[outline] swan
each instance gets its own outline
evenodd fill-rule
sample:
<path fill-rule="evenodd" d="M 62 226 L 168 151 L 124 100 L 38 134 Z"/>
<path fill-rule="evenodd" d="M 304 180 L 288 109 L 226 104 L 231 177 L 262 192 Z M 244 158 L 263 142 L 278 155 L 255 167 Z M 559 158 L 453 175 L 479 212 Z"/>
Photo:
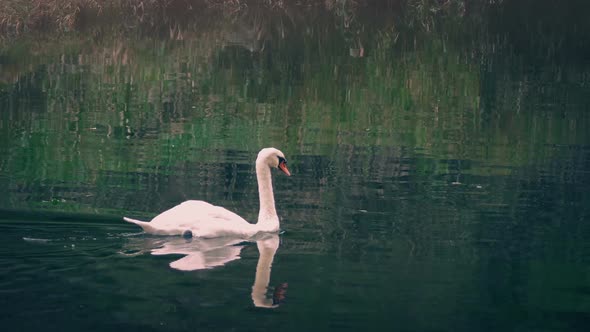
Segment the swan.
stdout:
<path fill-rule="evenodd" d="M 231 211 L 204 201 L 194 200 L 186 201 L 154 217 L 150 222 L 146 222 L 126 217 L 122 218 L 126 221 L 138 225 L 147 233 L 157 235 L 181 235 L 187 237 L 211 238 L 220 237 L 228 237 L 249 238 L 259 233 L 266 232 L 270 233 L 279 231 L 279 219 L 276 212 L 272 185 L 271 168 L 277 168 L 290 177 L 290 172 L 287 167 L 287 162 L 284 155 L 280 150 L 271 147 L 262 149 L 258 154 L 256 161 L 256 171 L 258 186 L 260 206 L 257 224 L 252 224 Z"/>

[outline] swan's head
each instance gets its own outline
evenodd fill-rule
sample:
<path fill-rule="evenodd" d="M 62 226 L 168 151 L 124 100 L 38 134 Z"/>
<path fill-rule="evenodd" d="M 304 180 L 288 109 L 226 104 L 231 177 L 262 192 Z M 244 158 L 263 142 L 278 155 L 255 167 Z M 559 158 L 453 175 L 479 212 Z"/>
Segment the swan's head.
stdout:
<path fill-rule="evenodd" d="M 259 152 L 256 163 L 258 165 L 262 164 L 267 166 L 271 168 L 277 168 L 290 177 L 290 173 L 287 167 L 287 161 L 283 153 L 279 150 L 275 148 L 264 148 Z"/>

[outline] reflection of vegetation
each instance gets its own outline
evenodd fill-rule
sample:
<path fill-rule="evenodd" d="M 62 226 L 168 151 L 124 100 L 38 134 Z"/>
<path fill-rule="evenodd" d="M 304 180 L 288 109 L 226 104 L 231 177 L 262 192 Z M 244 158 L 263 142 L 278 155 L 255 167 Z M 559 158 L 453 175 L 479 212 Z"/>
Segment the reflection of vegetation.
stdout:
<path fill-rule="evenodd" d="M 464 16 L 466 9 L 466 5 L 465 0 L 450 0 L 446 1 L 428 0 L 408 0 L 408 26 L 416 26 L 427 31 L 431 31 L 435 29 L 437 17 L 445 16 L 455 18 L 459 18 Z"/>
<path fill-rule="evenodd" d="M 319 238 L 346 237 L 351 232 L 369 238 L 367 246 L 375 246 L 387 233 L 404 234 L 412 245 L 431 241 L 473 239 L 486 225 L 472 225 L 486 207 L 515 206 L 528 189 L 524 184 L 539 181 L 546 172 L 563 183 L 587 178 L 583 172 L 588 155 L 574 150 L 588 142 L 587 69 L 561 62 L 558 58 L 528 63 L 526 52 L 516 52 L 508 40 L 487 34 L 467 16 L 459 21 L 441 19 L 433 30 L 376 19 L 375 25 L 368 24 L 362 11 L 356 12 L 352 23 L 346 7 L 330 20 L 316 21 L 313 15 L 280 15 L 270 18 L 253 9 L 208 20 L 197 29 L 180 23 L 156 40 L 107 29 L 92 30 L 88 35 L 71 34 L 48 42 L 26 38 L 0 50 L 0 109 L 0 185 L 11 193 L 0 198 L 1 207 L 96 211 L 131 209 L 152 213 L 183 199 L 194 197 L 255 206 L 253 178 L 249 172 L 253 154 L 262 146 L 277 145 L 300 162 L 302 173 L 314 175 L 299 182 L 294 205 L 307 208 L 291 210 L 291 219 L 309 221 Z M 341 206 L 328 221 L 317 211 L 336 202 Z M 279 199 L 289 189 L 288 184 L 277 183 Z M 437 216 L 445 216 L 449 224 L 437 223 Z M 428 202 L 429 212 L 420 208 L 423 201 Z M 530 71 L 528 66 L 542 66 L 540 70 Z M 509 211 L 512 217 L 523 211 Z"/>
<path fill-rule="evenodd" d="M 314 14 L 320 9 L 333 16 L 347 29 L 356 24 L 360 13 L 377 10 L 384 10 L 398 12 L 404 8 L 407 24 L 411 26 L 416 25 L 419 29 L 432 30 L 438 17 L 462 17 L 466 11 L 466 5 L 464 0 L 437 1 L 433 0 L 380 1 L 338 0 L 310 0 L 298 1 L 260 0 L 189 0 L 175 1 L 153 0 L 106 1 L 86 0 L 6 0 L 0 3 L 0 33 L 7 35 L 17 35 L 33 31 L 87 31 L 88 27 L 116 25 L 125 30 L 141 27 L 151 29 L 155 27 L 167 27 L 179 22 L 189 22 L 203 17 L 203 12 L 215 12 L 220 15 L 242 15 L 254 9 L 258 11 L 264 10 L 270 13 L 266 18 L 271 18 L 284 15 L 292 21 L 300 16 Z"/>
<path fill-rule="evenodd" d="M 556 8 L 556 18 L 522 19 L 525 12 L 500 6 L 482 16 L 468 6 L 460 16 L 442 2 L 407 1 L 415 7 L 386 18 L 334 0 L 332 12 L 299 12 L 295 9 L 244 9 L 240 12 L 147 28 L 121 30 L 116 25 L 40 39 L 27 35 L 0 47 L 0 209 L 59 211 L 89 223 L 93 218 L 73 215 L 76 211 L 100 216 L 130 214 L 147 218 L 185 199 L 204 199 L 238 211 L 241 215 L 255 217 L 257 200 L 252 161 L 259 147 L 274 145 L 286 151 L 295 176 L 276 182 L 277 203 L 286 233 L 281 246 L 283 261 L 272 274 L 291 269 L 299 282 L 309 276 L 310 285 L 317 286 L 317 276 L 330 281 L 327 287 L 298 287 L 298 297 L 323 302 L 340 295 L 340 286 L 359 291 L 351 298 L 339 298 L 329 309 L 356 301 L 357 307 L 382 308 L 388 312 L 409 312 L 418 317 L 455 317 L 451 313 L 485 318 L 458 300 L 469 286 L 490 291 L 474 292 L 481 303 L 507 300 L 510 311 L 532 301 L 551 313 L 558 305 L 573 313 L 578 309 L 558 289 L 579 290 L 575 271 L 553 276 L 548 261 L 580 264 L 587 251 L 589 199 L 589 67 L 582 59 L 589 49 L 583 42 L 588 32 L 586 19 L 567 20 L 568 26 L 558 25 L 570 10 Z M 391 298 L 382 292 L 412 297 L 410 303 L 440 303 L 425 314 L 424 307 L 391 309 Z M 169 293 L 179 282 L 161 286 L 162 278 L 148 278 L 137 287 Z M 0 218 L 39 220 L 38 216 L 1 212 Z M 311 329 L 330 324 L 329 316 L 315 315 Z M 507 294 L 504 282 L 515 282 L 519 292 Z M 423 330 L 440 328 L 434 318 L 421 326 Z M 145 301 L 137 301 L 140 312 L 151 312 Z M 147 322 L 159 326 L 159 315 Z M 399 285 L 413 288 L 408 294 Z"/>
<path fill-rule="evenodd" d="M 146 5 L 153 7 L 159 6 L 162 2 L 158 1 L 145 1 L 141 0 L 121 1 L 70 0 L 63 1 L 59 0 L 7 0 L 0 3 L 0 30 L 10 33 L 16 34 L 32 30 L 44 30 L 52 28 L 56 28 L 60 30 L 71 30 L 80 26 L 87 17 L 92 16 L 102 16 L 102 13 L 107 12 L 111 15 L 118 12 L 134 12 L 139 15 L 138 10 L 141 10 Z"/>

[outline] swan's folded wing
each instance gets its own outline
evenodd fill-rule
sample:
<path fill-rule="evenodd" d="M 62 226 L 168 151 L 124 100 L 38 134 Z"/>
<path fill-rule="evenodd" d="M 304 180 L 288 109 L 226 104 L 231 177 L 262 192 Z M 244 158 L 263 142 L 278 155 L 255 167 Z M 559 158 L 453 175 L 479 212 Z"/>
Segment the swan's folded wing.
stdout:
<path fill-rule="evenodd" d="M 229 210 L 219 206 L 214 205 L 204 201 L 191 200 L 184 202 L 178 206 L 190 211 L 190 213 L 196 214 L 206 220 L 210 220 L 213 219 L 221 221 L 236 222 L 247 222 L 247 221 L 235 213 Z"/>
<path fill-rule="evenodd" d="M 238 215 L 224 208 L 202 201 L 186 201 L 164 212 L 154 218 L 149 224 L 155 231 L 150 233 L 154 234 L 181 235 L 188 231 L 195 237 L 211 238 L 222 236 L 238 236 L 240 237 L 252 235 L 254 225 L 249 223 Z"/>
<path fill-rule="evenodd" d="M 190 200 L 191 201 L 186 201 L 168 210 L 155 217 L 152 221 L 152 223 L 164 224 L 169 222 L 178 225 L 184 223 L 206 222 L 215 219 L 231 221 L 246 221 L 238 215 L 224 208 L 202 201 Z"/>

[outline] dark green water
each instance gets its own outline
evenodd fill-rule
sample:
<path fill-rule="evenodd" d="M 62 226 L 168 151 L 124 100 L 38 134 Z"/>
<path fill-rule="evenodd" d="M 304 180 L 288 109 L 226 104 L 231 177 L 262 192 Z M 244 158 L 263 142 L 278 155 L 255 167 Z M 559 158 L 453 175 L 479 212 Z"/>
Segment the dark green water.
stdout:
<path fill-rule="evenodd" d="M 590 50 L 589 25 L 580 8 L 550 5 L 519 6 L 507 1 L 501 6 L 449 16 L 410 12 L 382 15 L 376 10 L 271 16 L 250 12 L 230 18 L 211 17 L 195 26 L 122 32 L 107 27 L 59 36 L 26 37 L 4 43 L 0 49 L 0 322 L 3 330 L 100 331 L 119 329 L 131 331 L 255 330 L 528 331 L 586 331 L 590 323 Z M 260 147 L 274 146 L 286 153 L 293 177 L 274 174 L 275 194 L 283 235 L 251 243 L 146 236 L 119 218 L 124 215 L 148 219 L 186 199 L 200 199 L 229 208 L 253 222 L 257 215 L 258 201 L 253 162 Z M 263 273 L 271 276 L 267 290 Z M 273 309 L 254 306 L 274 303 Z"/>

